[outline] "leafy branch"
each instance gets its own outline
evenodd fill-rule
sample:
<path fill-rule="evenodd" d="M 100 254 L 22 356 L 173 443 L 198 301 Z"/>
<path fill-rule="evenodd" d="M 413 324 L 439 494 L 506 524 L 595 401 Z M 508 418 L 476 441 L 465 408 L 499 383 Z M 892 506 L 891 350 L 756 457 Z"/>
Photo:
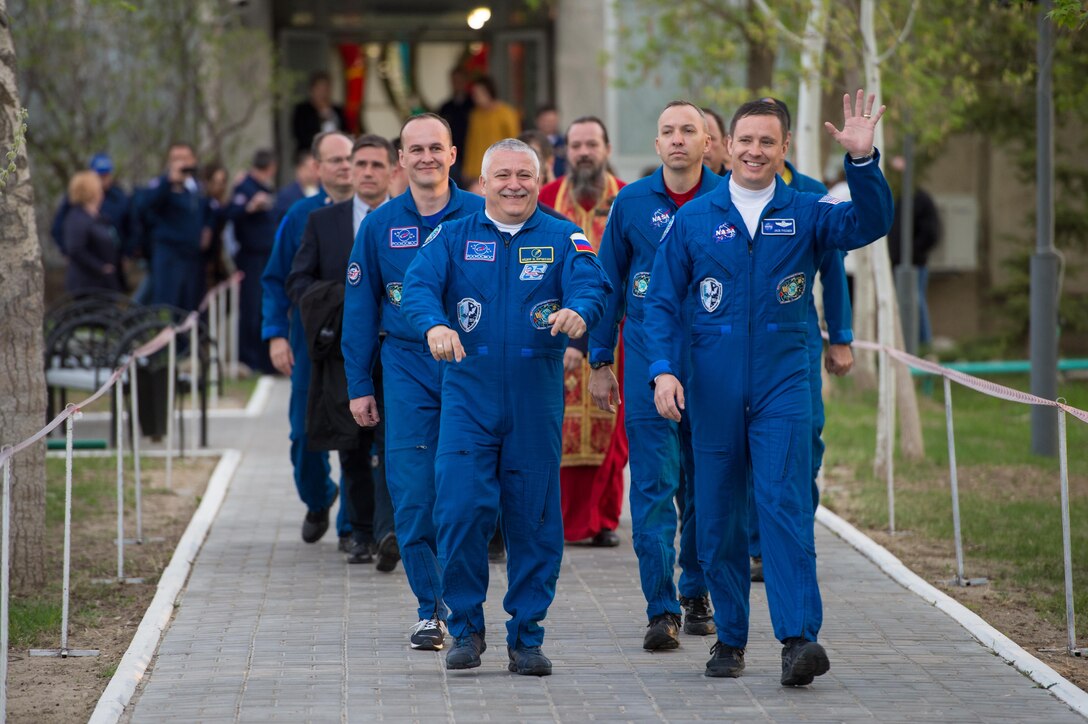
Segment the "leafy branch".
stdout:
<path fill-rule="evenodd" d="M 13 139 L 12 144 L 6 154 L 7 165 L 0 170 L 0 189 L 6 189 L 9 177 L 17 172 L 16 160 L 25 145 L 29 113 L 26 108 L 21 108 L 17 114 L 17 126 Z"/>

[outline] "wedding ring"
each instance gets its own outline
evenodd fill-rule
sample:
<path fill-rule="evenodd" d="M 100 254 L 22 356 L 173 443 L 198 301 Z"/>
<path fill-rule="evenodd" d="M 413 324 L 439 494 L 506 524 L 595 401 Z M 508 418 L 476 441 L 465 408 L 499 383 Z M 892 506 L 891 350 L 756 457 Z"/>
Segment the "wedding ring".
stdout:
<path fill-rule="evenodd" d="M 867 118 L 865 119 L 871 118 L 871 114 L 863 114 L 863 118 Z"/>

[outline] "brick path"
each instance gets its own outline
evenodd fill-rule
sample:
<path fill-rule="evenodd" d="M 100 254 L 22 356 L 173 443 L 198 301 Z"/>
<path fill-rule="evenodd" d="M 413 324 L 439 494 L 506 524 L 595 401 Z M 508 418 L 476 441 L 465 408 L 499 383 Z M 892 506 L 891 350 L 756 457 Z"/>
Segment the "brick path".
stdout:
<path fill-rule="evenodd" d="M 214 420 L 211 440 L 246 452 L 141 693 L 125 717 L 129 722 L 350 722 L 763 721 L 1084 721 L 1065 705 L 985 649 L 951 619 L 898 586 L 847 545 L 817 526 L 820 574 L 826 618 L 821 636 L 833 665 L 812 687 L 786 690 L 779 686 L 779 646 L 771 634 L 762 585 L 753 586 L 752 627 L 745 674 L 737 680 L 702 677 L 710 640 L 685 636 L 679 651 L 653 654 L 640 649 L 645 623 L 635 557 L 629 543 L 629 519 L 621 527 L 625 542 L 618 550 L 567 546 L 544 649 L 553 661 L 556 674 L 544 679 L 516 676 L 505 671 L 504 569 L 494 564 L 487 607 L 489 648 L 481 668 L 467 672 L 445 672 L 442 654 L 408 650 L 406 640 L 416 607 L 401 569 L 387 576 L 368 566 L 346 566 L 331 533 L 317 545 L 304 545 L 298 536 L 303 511 L 291 484 L 287 457 L 286 382 L 279 381 L 263 419 L 242 421 Z"/>

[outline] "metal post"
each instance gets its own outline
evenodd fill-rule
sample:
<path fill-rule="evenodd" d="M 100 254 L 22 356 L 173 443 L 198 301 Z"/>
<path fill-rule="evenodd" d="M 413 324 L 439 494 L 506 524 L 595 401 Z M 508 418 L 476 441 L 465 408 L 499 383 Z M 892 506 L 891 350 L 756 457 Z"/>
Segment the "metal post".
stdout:
<path fill-rule="evenodd" d="M 117 461 L 117 553 L 118 572 L 116 577 L 120 580 L 124 580 L 124 509 L 123 438 L 123 380 L 118 379 L 115 388 L 117 427 L 116 457 Z"/>
<path fill-rule="evenodd" d="M 229 330 L 227 320 L 227 301 L 226 297 L 227 291 L 226 287 L 221 287 L 216 294 L 218 300 L 217 307 L 219 319 L 217 325 L 219 336 L 217 339 L 217 347 L 218 361 L 220 368 L 220 374 L 226 372 L 229 377 L 229 371 L 227 371 L 225 366 L 228 358 Z"/>
<path fill-rule="evenodd" d="M 232 276 L 229 287 L 230 295 L 230 305 L 229 309 L 230 321 L 230 375 L 232 380 L 238 379 L 240 318 L 239 310 L 240 296 L 240 286 L 238 280 Z"/>
<path fill-rule="evenodd" d="M 895 519 L 894 466 L 895 437 L 894 430 L 894 419 L 890 397 L 895 394 L 894 387 L 894 381 L 891 370 L 891 360 L 885 349 L 881 349 L 880 356 L 882 367 L 881 372 L 884 390 L 884 394 L 889 396 L 885 401 L 884 407 L 886 436 L 886 482 L 888 503 L 889 531 L 892 535 L 896 532 Z"/>
<path fill-rule="evenodd" d="M 135 356 L 130 361 L 130 424 L 134 463 L 134 488 L 136 532 L 135 541 L 138 545 L 143 543 L 142 519 L 141 474 L 140 443 L 140 432 L 138 418 L 138 405 L 137 360 Z"/>
<path fill-rule="evenodd" d="M 10 556 L 11 457 L 6 457 L 3 464 L 2 544 L 0 544 L 0 583 L 3 591 L 0 597 L 0 721 L 6 721 L 6 691 L 8 667 L 9 623 L 9 608 L 10 586 L 9 576 Z M 3 450 L 10 451 L 12 446 L 5 446 Z"/>
<path fill-rule="evenodd" d="M 986 578 L 977 578 L 969 579 L 965 577 L 958 486 L 958 477 L 954 436 L 953 415 L 951 396 L 951 383 L 948 377 L 943 377 L 948 450 L 950 471 L 950 479 L 957 573 L 954 579 L 949 582 L 953 585 L 962 586 L 981 585 L 988 582 Z"/>
<path fill-rule="evenodd" d="M 1064 573 L 1068 643 L 1068 652 L 1076 656 L 1088 654 L 1088 649 L 1077 649 L 1076 642 L 1074 600 L 1072 572 L 1071 536 L 1070 527 L 1070 509 L 1068 485 L 1068 462 L 1066 424 L 1066 412 L 1058 409 L 1058 431 L 1060 474 L 1060 484 Z M 1059 398 L 1060 403 L 1065 401 Z"/>
<path fill-rule="evenodd" d="M 65 511 L 63 557 L 62 608 L 60 644 L 59 649 L 31 649 L 28 654 L 33 657 L 57 657 L 61 658 L 95 656 L 99 655 L 98 650 L 69 650 L 68 645 L 68 626 L 70 611 L 71 530 L 72 516 L 72 480 L 73 458 L 74 418 L 81 417 L 81 412 L 74 409 L 66 420 L 65 490 Z M 65 409 L 72 409 L 75 405 L 69 404 Z"/>
<path fill-rule="evenodd" d="M 168 379 L 167 402 L 167 436 L 165 470 L 165 488 L 172 489 L 172 465 L 174 450 L 175 404 L 176 351 L 176 333 L 171 335 L 168 346 Z"/>
<path fill-rule="evenodd" d="M 190 329 L 190 359 L 191 373 L 190 377 L 191 425 L 191 448 L 195 455 L 197 447 L 198 432 L 200 420 L 198 405 L 198 390 L 200 379 L 199 320 L 198 316 Z"/>
<path fill-rule="evenodd" d="M 209 381 L 211 400 L 211 408 L 216 409 L 218 405 L 218 379 L 219 375 L 218 364 L 219 354 L 218 349 L 219 341 L 218 337 L 217 302 L 217 292 L 213 292 L 209 298 L 208 317 L 209 359 Z M 213 343 L 215 347 L 215 355 L 211 354 Z"/>
<path fill-rule="evenodd" d="M 1057 344 L 1059 275 L 1060 261 L 1054 245 L 1054 204 L 1053 200 L 1054 164 L 1052 69 L 1054 42 L 1053 24 L 1047 17 L 1053 6 L 1052 0 L 1044 0 L 1038 4 L 1038 15 L 1036 108 L 1037 112 L 1036 143 L 1036 249 L 1030 264 L 1030 319 L 1031 393 L 1048 400 L 1057 397 Z M 1047 406 L 1033 406 L 1031 412 L 1032 432 L 1031 449 L 1034 454 L 1053 456 L 1056 450 L 1057 410 Z"/>

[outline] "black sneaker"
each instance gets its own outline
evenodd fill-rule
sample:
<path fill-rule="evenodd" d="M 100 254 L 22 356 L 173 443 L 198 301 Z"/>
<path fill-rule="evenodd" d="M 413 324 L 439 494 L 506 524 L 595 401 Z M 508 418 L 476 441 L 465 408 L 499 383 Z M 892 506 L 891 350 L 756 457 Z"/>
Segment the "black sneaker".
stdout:
<path fill-rule="evenodd" d="M 446 668 L 451 670 L 476 668 L 481 665 L 480 655 L 487 649 L 483 634 L 473 632 L 468 635 L 456 638 L 452 647 L 447 654 L 446 663 Z"/>
<path fill-rule="evenodd" d="M 549 676 L 552 672 L 552 663 L 542 652 L 540 647 L 520 647 L 513 649 L 507 646 L 509 661 L 508 670 L 521 675 L 534 676 Z"/>
<path fill-rule="evenodd" d="M 359 542 L 357 541 L 352 543 L 352 547 L 347 557 L 347 563 L 352 564 L 368 564 L 374 562 L 373 545 L 371 542 Z"/>
<path fill-rule="evenodd" d="M 444 639 L 447 632 L 445 622 L 436 617 L 428 619 L 422 619 L 413 627 L 410 639 L 410 648 L 417 650 L 439 651 L 444 647 Z"/>
<path fill-rule="evenodd" d="M 763 566 L 761 557 L 750 557 L 750 578 L 751 582 L 764 582 Z"/>
<path fill-rule="evenodd" d="M 329 528 L 329 507 L 322 510 L 314 512 L 307 512 L 302 525 L 302 538 L 305 543 L 315 543 L 320 540 Z"/>
<path fill-rule="evenodd" d="M 376 569 L 381 572 L 392 572 L 396 567 L 397 563 L 400 559 L 400 554 L 397 539 L 394 532 L 390 532 L 383 536 L 377 547 L 377 558 Z"/>
<path fill-rule="evenodd" d="M 714 622 L 710 607 L 709 595 L 704 593 L 701 597 L 692 598 L 680 597 L 680 605 L 685 610 L 683 629 L 685 633 L 690 635 L 705 636 L 716 633 L 716 626 Z"/>
<path fill-rule="evenodd" d="M 644 639 L 643 648 L 647 650 L 671 650 L 680 647 L 679 634 L 681 620 L 679 615 L 672 613 L 665 613 L 653 617 L 650 621 Z"/>
<path fill-rule="evenodd" d="M 620 545 L 620 538 L 615 530 L 601 529 L 593 538 L 591 542 L 591 546 L 596 547 L 616 547 Z"/>
<path fill-rule="evenodd" d="M 830 668 L 829 660 L 823 647 L 818 643 L 806 640 L 800 637 L 793 637 L 783 641 L 784 647 L 781 654 L 782 666 L 781 685 L 786 686 L 801 686 L 810 684 L 816 676 L 822 675 L 828 672 Z"/>
<path fill-rule="evenodd" d="M 339 536 L 338 545 L 338 551 L 344 553 L 350 553 L 352 544 L 352 539 L 350 534 L 348 535 L 343 535 Z"/>
<path fill-rule="evenodd" d="M 709 677 L 722 678 L 737 678 L 745 668 L 744 657 L 744 649 L 736 648 L 718 641 L 710 648 L 711 656 L 706 665 L 705 675 Z"/>

